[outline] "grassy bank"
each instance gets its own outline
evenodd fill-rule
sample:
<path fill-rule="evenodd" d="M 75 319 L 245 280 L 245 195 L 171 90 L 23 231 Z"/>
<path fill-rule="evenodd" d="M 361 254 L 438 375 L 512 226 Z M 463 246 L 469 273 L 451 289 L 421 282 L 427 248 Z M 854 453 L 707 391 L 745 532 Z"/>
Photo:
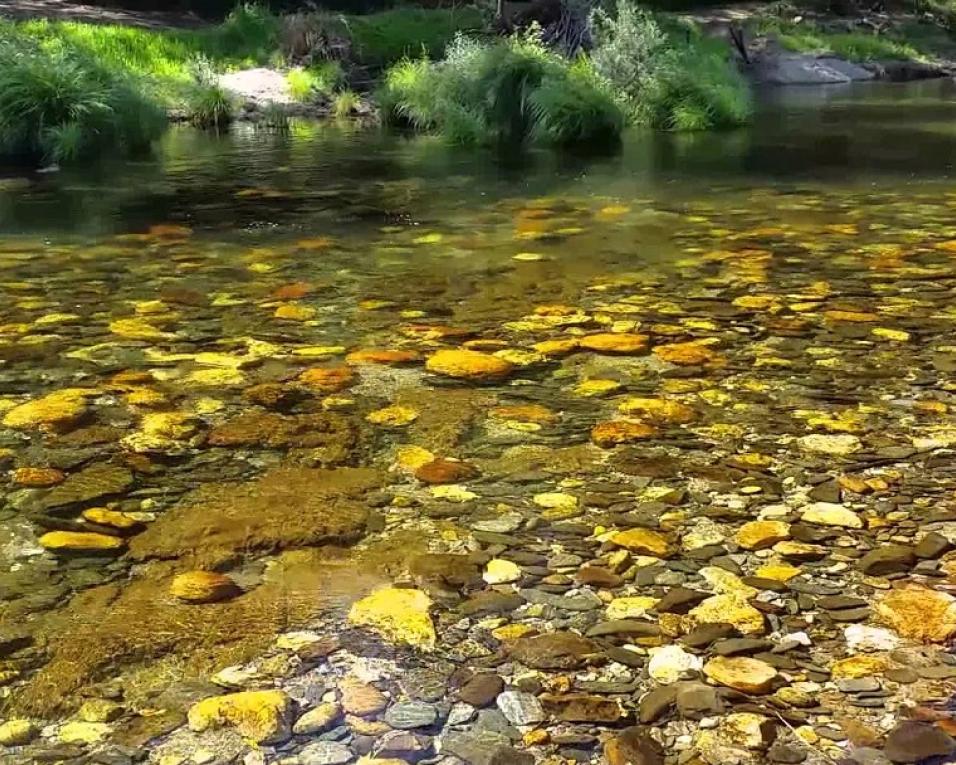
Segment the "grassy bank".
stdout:
<path fill-rule="evenodd" d="M 380 91 L 384 111 L 391 121 L 441 133 L 457 144 L 531 140 L 556 144 L 608 143 L 630 122 L 665 129 L 703 129 L 738 124 L 749 117 L 747 89 L 728 60 L 727 49 L 684 28 L 676 29 L 622 0 L 615 11 L 591 18 L 596 44 L 591 54 L 568 58 L 551 51 L 532 34 L 502 40 L 489 33 L 477 8 L 435 9 L 404 7 L 359 17 L 315 11 L 280 17 L 256 5 L 241 5 L 221 24 L 195 29 L 160 30 L 56 21 L 0 22 L 0 158 L 35 161 L 68 161 L 107 149 L 134 152 L 146 147 L 163 130 L 163 112 L 184 110 L 195 125 L 221 127 L 230 121 L 234 104 L 217 83 L 219 73 L 262 65 L 285 69 L 288 89 L 297 100 L 307 101 L 321 94 L 333 101 L 335 114 L 352 113 L 357 99 L 348 87 L 350 71 L 385 82 Z"/>

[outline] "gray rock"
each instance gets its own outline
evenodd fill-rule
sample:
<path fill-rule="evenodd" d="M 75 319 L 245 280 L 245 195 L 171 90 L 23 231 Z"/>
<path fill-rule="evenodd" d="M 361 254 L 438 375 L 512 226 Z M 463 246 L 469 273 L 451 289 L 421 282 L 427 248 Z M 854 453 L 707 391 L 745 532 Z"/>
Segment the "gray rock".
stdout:
<path fill-rule="evenodd" d="M 310 744 L 305 747 L 296 755 L 301 765 L 344 765 L 354 758 L 353 752 L 345 745 L 340 743 L 323 741 Z"/>
<path fill-rule="evenodd" d="M 462 725 L 467 723 L 475 718 L 477 711 L 473 705 L 463 702 L 458 702 L 452 706 L 447 717 L 446 724 L 450 726 Z"/>
<path fill-rule="evenodd" d="M 573 596 L 553 594 L 536 589 L 525 589 L 518 592 L 529 603 L 549 606 L 559 609 L 573 611 L 587 611 L 603 607 L 604 603 L 595 593 L 585 592 Z"/>
<path fill-rule="evenodd" d="M 840 691 L 846 693 L 857 693 L 877 691 L 881 687 L 879 682 L 876 678 L 870 677 L 865 677 L 861 678 L 845 678 L 837 681 L 837 685 Z"/>
<path fill-rule="evenodd" d="M 521 753 L 512 747 L 509 740 L 505 737 L 490 733 L 450 732 L 443 736 L 440 743 L 441 753 L 454 755 L 470 765 L 533 765 L 534 759 L 530 753 Z"/>
<path fill-rule="evenodd" d="M 394 704 L 386 710 L 384 717 L 385 722 L 393 728 L 400 730 L 407 730 L 426 727 L 433 725 L 438 717 L 437 709 L 432 705 L 418 701 L 408 701 Z"/>
<path fill-rule="evenodd" d="M 515 725 L 531 725 L 543 721 L 545 717 L 545 713 L 538 699 L 531 694 L 518 691 L 506 691 L 497 696 L 497 706 L 508 721 Z"/>

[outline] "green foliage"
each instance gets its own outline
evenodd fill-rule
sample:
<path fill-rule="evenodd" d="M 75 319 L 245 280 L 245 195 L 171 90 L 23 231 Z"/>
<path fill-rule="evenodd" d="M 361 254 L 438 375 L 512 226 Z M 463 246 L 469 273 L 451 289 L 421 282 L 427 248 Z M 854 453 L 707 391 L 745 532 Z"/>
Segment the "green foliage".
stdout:
<path fill-rule="evenodd" d="M 129 79 L 71 51 L 63 50 L 46 50 L 30 42 L 5 36 L 0 42 L 0 156 L 8 159 L 62 161 L 69 161 L 107 151 L 111 153 L 133 153 L 145 149 L 163 130 L 165 115 L 160 106 L 137 89 Z"/>
<path fill-rule="evenodd" d="M 292 98 L 298 102 L 307 102 L 317 95 L 328 95 L 332 93 L 344 77 L 341 67 L 337 62 L 325 62 L 313 67 L 292 69 L 286 75 L 286 79 Z"/>
<path fill-rule="evenodd" d="M 434 58 L 441 57 L 447 47 L 458 34 L 476 32 L 482 28 L 482 18 L 479 11 L 470 7 L 443 9 L 427 9 L 411 7 L 399 7 L 390 10 L 365 16 L 350 17 L 345 21 L 354 54 L 362 64 L 374 67 L 385 67 L 395 63 L 406 57 L 424 56 Z"/>
<path fill-rule="evenodd" d="M 436 63 L 423 59 L 402 61 L 387 72 L 378 100 L 388 121 L 439 133 L 449 142 L 459 144 L 498 143 L 515 144 L 529 139 L 547 143 L 566 144 L 617 139 L 623 127 L 623 114 L 603 82 L 586 62 L 573 63 L 548 50 L 535 38 L 527 37 L 484 43 L 459 36 L 449 47 L 445 59 Z"/>
<path fill-rule="evenodd" d="M 755 25 L 754 29 L 758 34 L 775 36 L 782 46 L 789 50 L 810 53 L 831 53 L 851 61 L 864 62 L 879 60 L 923 60 L 926 55 L 908 42 L 889 34 L 877 34 L 873 32 L 829 32 L 810 21 L 797 23 L 765 15 Z"/>
<path fill-rule="evenodd" d="M 332 109 L 332 113 L 335 118 L 340 119 L 346 118 L 352 115 L 357 109 L 361 103 L 361 99 L 356 93 L 351 90 L 344 90 L 334 95 Z"/>
<path fill-rule="evenodd" d="M 701 130 L 739 125 L 747 121 L 752 113 L 751 95 L 747 83 L 728 57 L 728 51 L 722 43 L 702 38 L 693 28 L 681 27 L 666 29 L 650 14 L 638 8 L 629 0 L 618 0 L 614 15 L 599 10 L 592 17 L 595 42 L 593 61 L 597 74 L 611 84 L 631 119 L 636 123 L 667 130 Z"/>
<path fill-rule="evenodd" d="M 231 96 L 227 91 L 217 84 L 200 84 L 196 85 L 187 103 L 187 117 L 192 124 L 198 127 L 206 129 L 221 129 L 228 126 L 234 118 L 235 105 Z"/>

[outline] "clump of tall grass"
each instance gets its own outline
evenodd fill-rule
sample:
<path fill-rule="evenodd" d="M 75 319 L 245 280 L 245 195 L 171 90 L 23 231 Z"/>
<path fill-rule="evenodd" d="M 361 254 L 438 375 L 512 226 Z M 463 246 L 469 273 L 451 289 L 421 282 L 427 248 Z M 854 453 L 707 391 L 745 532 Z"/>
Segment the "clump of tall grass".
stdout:
<path fill-rule="evenodd" d="M 88 157 L 104 152 L 132 154 L 148 148 L 164 129 L 165 113 L 162 107 L 129 78 L 73 51 L 62 49 L 48 50 L 24 40 L 5 37 L 0 40 L 0 157 L 13 160 L 66 162 Z"/>
<path fill-rule="evenodd" d="M 361 98 L 353 91 L 349 89 L 345 89 L 335 94 L 332 104 L 332 114 L 337 119 L 343 119 L 354 115 L 361 104 Z"/>
<path fill-rule="evenodd" d="M 199 83 L 194 88 L 187 100 L 187 117 L 190 123 L 199 128 L 220 130 L 226 127 L 233 121 L 235 113 L 235 104 L 233 96 L 225 89 L 217 83 Z"/>
<path fill-rule="evenodd" d="M 624 125 L 624 115 L 603 82 L 585 62 L 572 62 L 547 49 L 535 36 L 531 35 L 486 43 L 459 36 L 449 47 L 444 60 L 407 59 L 388 70 L 378 99 L 386 120 L 439 134 L 456 144 L 543 142 L 569 144 L 600 140 L 615 141 Z"/>
<path fill-rule="evenodd" d="M 598 9 L 591 18 L 595 45 L 592 56 L 596 72 L 613 86 L 629 116 L 636 123 L 667 130 L 701 130 L 739 125 L 749 120 L 752 110 L 751 92 L 742 75 L 728 58 L 727 51 L 722 45 L 705 40 L 686 28 L 669 32 L 663 29 L 652 15 L 627 0 L 618 0 L 614 15 Z"/>

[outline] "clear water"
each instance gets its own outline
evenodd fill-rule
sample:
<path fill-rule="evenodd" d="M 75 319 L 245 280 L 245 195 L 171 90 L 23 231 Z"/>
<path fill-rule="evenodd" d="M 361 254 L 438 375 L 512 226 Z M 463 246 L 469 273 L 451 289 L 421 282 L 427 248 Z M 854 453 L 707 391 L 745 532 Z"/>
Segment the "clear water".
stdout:
<path fill-rule="evenodd" d="M 236 449 L 209 443 L 209 433 L 240 416 L 270 411 L 248 389 L 265 384 L 292 391 L 307 367 L 341 368 L 344 353 L 371 346 L 427 354 L 468 340 L 517 364 L 508 380 L 482 386 L 424 374 L 421 361 L 399 369 L 360 366 L 350 388 L 318 391 L 275 405 L 280 418 L 333 411 L 356 427 L 360 437 L 343 461 L 380 470 L 393 465 L 402 444 L 485 464 L 470 505 L 448 520 L 402 509 L 439 502 L 401 469 L 384 475 L 377 489 L 390 497 L 387 528 L 365 539 L 393 564 L 401 545 L 456 549 L 471 519 L 501 503 L 525 509 L 531 494 L 613 479 L 606 451 L 588 445 L 593 424 L 612 418 L 625 395 L 672 398 L 698 411 L 694 422 L 668 426 L 645 448 L 699 466 L 741 453 L 763 453 L 777 479 L 808 464 L 791 444 L 808 433 L 855 435 L 869 455 L 890 449 L 943 448 L 956 438 L 950 412 L 956 356 L 956 90 L 951 82 L 768 92 L 752 127 L 728 133 L 700 135 L 629 134 L 620 150 L 585 157 L 534 151 L 520 157 L 446 148 L 438 141 L 332 126 L 299 125 L 280 136 L 240 126 L 224 137 L 173 129 L 154 158 L 2 182 L 0 193 L 0 413 L 56 390 L 84 388 L 82 418 L 48 427 L 15 425 L 0 431 L 7 467 L 55 467 L 69 478 L 99 463 L 131 467 L 130 485 L 50 509 L 43 504 L 49 489 L 8 485 L 0 521 L 0 621 L 25 627 L 45 648 L 8 663 L 7 696 L 45 714 L 79 690 L 123 672 L 148 673 L 151 661 L 179 657 L 166 671 L 202 674 L 268 646 L 274 619 L 237 648 L 233 635 L 204 636 L 209 625 L 162 595 L 171 575 L 210 560 L 255 591 L 264 586 L 260 569 L 279 552 L 256 544 L 205 558 L 201 534 L 191 553 L 145 566 L 140 558 L 45 555 L 35 540 L 46 529 L 83 530 L 82 510 L 104 505 L 156 524 L 197 486 L 251 480 L 274 465 L 322 463 L 299 444 L 246 440 Z M 533 355 L 535 343 L 605 331 L 647 333 L 653 346 L 702 341 L 715 355 L 702 364 L 667 366 L 657 354 L 636 358 L 579 352 L 551 359 Z M 512 482 L 500 455 L 522 444 L 557 450 L 580 445 L 590 456 L 555 466 L 542 456 L 543 476 Z M 135 449 L 128 440 L 157 411 L 187 417 L 187 432 L 164 432 L 152 448 Z M 779 500 L 780 486 L 744 471 L 715 478 L 721 491 Z M 492 405 L 539 404 L 557 416 L 545 421 L 486 417 Z M 392 426 L 369 423 L 366 415 L 397 402 L 415 411 L 419 421 Z M 373 563 L 341 564 L 357 585 L 393 579 L 400 564 L 372 577 Z M 292 572 L 288 584 L 262 596 L 260 606 L 306 595 Z M 620 384 L 606 397 L 585 397 L 576 386 L 595 378 Z M 819 470 L 862 469 L 858 463 L 828 458 L 808 465 Z M 254 619 L 222 603 L 217 620 Z M 290 627 L 314 618 L 317 607 L 289 615 Z M 687 486 L 676 471 L 659 485 Z M 157 586 L 124 596 L 141 580 Z M 586 318 L 547 322 L 541 314 Z"/>

